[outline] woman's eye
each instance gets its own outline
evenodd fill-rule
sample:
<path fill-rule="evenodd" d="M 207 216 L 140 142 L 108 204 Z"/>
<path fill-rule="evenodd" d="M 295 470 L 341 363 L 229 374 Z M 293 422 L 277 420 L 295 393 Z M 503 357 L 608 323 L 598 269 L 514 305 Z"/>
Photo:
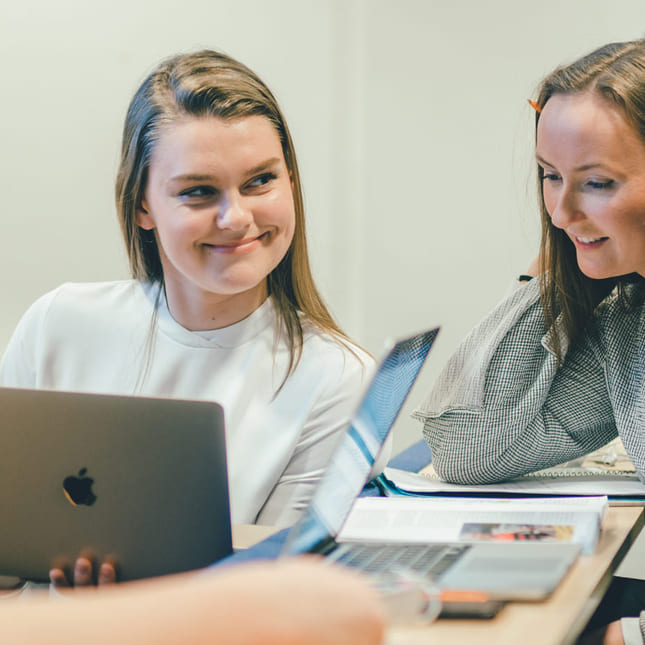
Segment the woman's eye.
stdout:
<path fill-rule="evenodd" d="M 266 172 L 268 173 L 263 173 L 255 177 L 250 181 L 248 182 L 247 187 L 254 188 L 261 187 L 265 186 L 275 179 L 276 179 L 276 175 L 271 172 Z"/>
<path fill-rule="evenodd" d="M 614 184 L 614 180 L 588 180 L 587 183 L 588 187 L 594 190 L 605 190 L 611 188 Z"/>
<path fill-rule="evenodd" d="M 553 182 L 558 181 L 560 180 L 560 176 L 558 174 L 554 173 L 546 173 L 546 171 L 543 175 L 543 181 Z"/>
<path fill-rule="evenodd" d="M 195 186 L 182 190 L 179 194 L 179 196 L 185 198 L 200 198 L 211 197 L 217 192 L 212 187 L 208 186 Z"/>

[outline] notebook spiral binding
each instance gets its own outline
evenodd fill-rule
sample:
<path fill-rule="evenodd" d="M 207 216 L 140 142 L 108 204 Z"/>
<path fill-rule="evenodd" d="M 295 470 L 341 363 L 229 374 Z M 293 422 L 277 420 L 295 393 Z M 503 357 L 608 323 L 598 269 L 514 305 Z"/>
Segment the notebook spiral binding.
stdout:
<path fill-rule="evenodd" d="M 563 468 L 550 468 L 530 473 L 514 479 L 516 481 L 551 478 L 588 477 L 592 478 L 603 477 L 617 477 L 638 480 L 638 477 L 634 471 L 628 470 L 611 470 L 602 468 L 580 467 L 565 467 Z"/>

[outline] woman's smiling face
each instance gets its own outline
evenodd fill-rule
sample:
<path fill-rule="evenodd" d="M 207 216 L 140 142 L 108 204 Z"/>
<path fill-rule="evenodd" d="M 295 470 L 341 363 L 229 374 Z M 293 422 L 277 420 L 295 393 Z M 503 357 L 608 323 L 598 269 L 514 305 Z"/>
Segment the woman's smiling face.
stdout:
<path fill-rule="evenodd" d="M 590 91 L 577 94 L 554 94 L 545 104 L 538 122 L 536 152 L 537 160 L 543 171 L 543 193 L 545 205 L 554 226 L 563 229 L 574 245 L 580 270 L 589 277 L 599 279 L 629 274 L 635 272 L 645 276 L 645 144 L 619 108 Z"/>
<path fill-rule="evenodd" d="M 216 306 L 218 302 L 226 302 L 228 308 L 239 309 L 239 320 L 253 311 L 267 296 L 266 279 L 287 253 L 293 237 L 295 226 L 295 212 L 291 181 L 278 134 L 268 119 L 262 116 L 251 116 L 230 120 L 210 116 L 186 118 L 175 122 L 163 130 L 153 152 L 144 199 L 138 214 L 138 225 L 145 229 L 154 230 L 161 259 L 168 302 L 174 317 L 186 325 L 184 310 L 197 310 L 205 303 Z M 209 327 L 206 323 L 188 322 L 188 328 Z"/>

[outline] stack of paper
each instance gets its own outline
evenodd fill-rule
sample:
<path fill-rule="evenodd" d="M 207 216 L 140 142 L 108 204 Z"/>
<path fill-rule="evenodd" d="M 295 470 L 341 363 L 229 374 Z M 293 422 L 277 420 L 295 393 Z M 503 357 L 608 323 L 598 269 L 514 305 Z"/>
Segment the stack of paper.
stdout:
<path fill-rule="evenodd" d="M 418 473 L 390 468 L 386 468 L 381 478 L 385 495 L 422 495 L 445 494 L 476 496 L 493 496 L 497 495 L 522 496 L 589 496 L 606 495 L 612 500 L 641 504 L 645 503 L 645 486 L 634 473 L 609 473 L 605 471 L 596 471 L 588 469 L 551 469 L 501 483 L 478 485 L 465 485 L 449 483 L 441 480 L 431 466 Z"/>

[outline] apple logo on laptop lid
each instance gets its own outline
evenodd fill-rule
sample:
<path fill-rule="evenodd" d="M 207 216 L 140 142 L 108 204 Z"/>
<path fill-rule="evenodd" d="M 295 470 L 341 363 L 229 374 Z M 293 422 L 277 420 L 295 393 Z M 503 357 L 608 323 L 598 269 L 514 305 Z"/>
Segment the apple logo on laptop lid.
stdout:
<path fill-rule="evenodd" d="M 79 470 L 78 476 L 71 475 L 65 478 L 63 482 L 63 488 L 66 498 L 73 506 L 82 505 L 90 506 L 94 504 L 97 498 L 92 489 L 94 481 L 91 477 L 86 476 L 87 468 L 84 467 Z"/>

